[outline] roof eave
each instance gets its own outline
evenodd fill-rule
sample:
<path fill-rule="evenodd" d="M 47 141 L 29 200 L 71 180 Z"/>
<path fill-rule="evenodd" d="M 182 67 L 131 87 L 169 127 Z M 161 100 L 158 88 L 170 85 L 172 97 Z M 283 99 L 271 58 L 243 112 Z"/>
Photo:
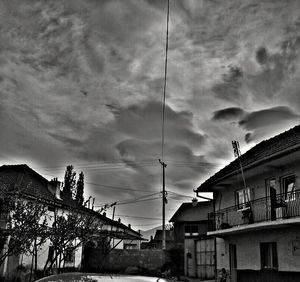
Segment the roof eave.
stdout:
<path fill-rule="evenodd" d="M 300 144 L 296 144 L 295 146 L 289 148 L 277 153 L 271 155 L 261 159 L 249 164 L 249 165 L 243 167 L 244 171 L 248 170 L 255 166 L 271 160 L 274 159 L 278 158 L 285 154 L 294 152 L 295 151 L 300 148 Z M 211 182 L 205 183 L 207 182 L 205 182 L 193 191 L 197 193 L 204 192 L 214 192 L 214 190 L 213 185 L 214 185 L 223 180 L 238 173 L 239 173 L 239 169 L 237 169 L 221 177 L 219 177 Z M 228 166 L 226 166 L 222 169 L 224 169 Z"/>

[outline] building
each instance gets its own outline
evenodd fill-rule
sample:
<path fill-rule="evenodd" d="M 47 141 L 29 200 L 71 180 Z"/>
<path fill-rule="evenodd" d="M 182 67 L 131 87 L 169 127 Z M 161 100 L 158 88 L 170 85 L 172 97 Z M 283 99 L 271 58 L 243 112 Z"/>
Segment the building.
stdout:
<path fill-rule="evenodd" d="M 217 237 L 217 270 L 224 268 L 230 273 L 231 282 L 258 281 L 300 281 L 300 196 L 299 187 L 300 165 L 300 125 L 258 144 L 226 166 L 204 182 L 196 190 L 197 194 L 205 191 L 214 193 L 214 212 L 209 215 L 214 223 L 213 227 L 206 235 Z"/>
<path fill-rule="evenodd" d="M 154 237 L 152 235 L 149 242 L 143 242 L 141 248 L 144 249 L 162 249 L 162 230 L 158 229 L 160 230 L 156 230 Z M 172 229 L 168 230 L 165 230 L 165 236 L 166 250 L 168 250 L 174 248 L 174 230 Z"/>
<path fill-rule="evenodd" d="M 202 279 L 213 279 L 215 276 L 215 239 L 211 237 L 207 237 L 206 234 L 211 223 L 208 220 L 208 214 L 213 211 L 213 205 L 211 201 L 200 202 L 195 201 L 191 202 L 183 203 L 178 209 L 169 221 L 173 223 L 174 227 L 174 238 L 176 249 L 181 250 L 178 260 L 180 260 L 180 273 L 190 277 L 196 277 Z"/>
<path fill-rule="evenodd" d="M 49 181 L 32 169 L 26 165 L 4 165 L 0 167 L 0 230 L 1 234 L 0 255 L 4 254 L 8 247 L 10 235 L 7 225 L 8 220 L 9 210 L 4 212 L 5 201 L 10 197 L 16 196 L 26 203 L 32 201 L 46 208 L 47 212 L 46 216 L 49 218 L 49 227 L 51 228 L 56 217 L 60 215 L 76 211 L 77 215 L 87 215 L 94 218 L 93 224 L 101 226 L 102 234 L 107 234 L 107 238 L 115 238 L 117 243 L 125 239 L 135 239 L 140 238 L 140 234 L 132 229 L 117 221 L 112 220 L 101 214 L 93 210 L 80 205 L 70 197 L 61 192 L 60 187 L 60 182 L 56 179 Z M 33 261 L 31 256 L 24 254 L 8 256 L 0 266 L 0 276 L 13 277 L 21 264 L 29 269 Z M 83 258 L 86 262 L 87 257 L 82 254 L 87 252 L 81 244 L 75 251 L 73 250 L 64 254 L 61 264 L 66 268 L 82 268 L 84 263 Z M 54 251 L 49 240 L 47 240 L 35 254 L 35 259 L 37 266 L 37 270 L 42 270 L 52 257 Z M 97 241 L 96 235 L 94 240 Z"/>

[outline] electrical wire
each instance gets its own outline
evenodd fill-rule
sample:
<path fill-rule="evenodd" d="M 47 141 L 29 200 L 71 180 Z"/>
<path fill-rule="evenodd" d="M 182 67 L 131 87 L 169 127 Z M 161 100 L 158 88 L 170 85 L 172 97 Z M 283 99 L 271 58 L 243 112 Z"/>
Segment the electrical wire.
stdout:
<path fill-rule="evenodd" d="M 161 194 L 161 192 L 158 192 L 150 194 L 140 197 L 134 198 L 127 200 L 122 200 L 110 203 L 107 203 L 99 205 L 95 205 L 95 207 L 100 207 L 111 206 L 112 204 L 117 205 L 124 204 L 133 203 L 143 200 L 143 201 L 146 200 L 152 200 L 153 198 L 148 199 L 146 198 L 151 197 L 156 195 Z M 160 198 L 159 196 L 158 198 Z"/>
<path fill-rule="evenodd" d="M 132 218 L 138 219 L 153 220 L 161 220 L 161 218 L 156 218 L 146 217 L 138 216 L 128 215 L 124 215 L 116 214 L 115 216 L 121 217 Z"/>

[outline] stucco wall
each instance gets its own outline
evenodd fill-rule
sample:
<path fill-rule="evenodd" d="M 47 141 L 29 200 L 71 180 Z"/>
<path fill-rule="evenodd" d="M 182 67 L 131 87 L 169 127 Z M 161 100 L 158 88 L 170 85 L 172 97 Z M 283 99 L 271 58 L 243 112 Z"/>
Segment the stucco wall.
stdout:
<path fill-rule="evenodd" d="M 260 243 L 267 242 L 277 242 L 278 266 L 278 271 L 300 271 L 299 264 L 300 266 L 300 255 L 293 254 L 293 242 L 300 239 L 300 228 L 285 228 L 283 229 L 274 229 L 238 234 L 230 237 L 225 240 L 221 239 L 217 240 L 217 268 L 220 269 L 223 267 L 229 270 L 229 244 L 236 244 L 237 250 L 237 270 L 261 270 Z"/>
<path fill-rule="evenodd" d="M 291 155 L 289 155 L 275 161 L 270 161 L 255 167 L 250 170 L 244 170 L 246 184 L 251 190 L 251 200 L 261 198 L 266 196 L 266 192 L 265 183 L 266 179 L 275 177 L 276 181 L 276 187 L 277 193 L 282 193 L 281 189 L 280 184 L 281 177 L 291 174 L 300 175 L 300 151 Z M 219 192 L 216 197 L 215 207 L 217 211 L 221 209 L 233 206 L 236 204 L 235 199 L 235 191 L 243 188 L 243 182 L 240 174 L 239 174 L 224 180 L 224 183 L 226 183 L 226 188 L 222 190 L 218 189 Z M 297 189 L 300 189 L 300 181 L 296 176 L 296 185 Z"/>
<path fill-rule="evenodd" d="M 229 270 L 229 262 L 228 245 L 226 248 L 226 243 L 224 239 L 220 238 L 216 238 L 216 259 L 217 269 L 220 270 L 223 268 L 224 268 L 227 270 Z"/>

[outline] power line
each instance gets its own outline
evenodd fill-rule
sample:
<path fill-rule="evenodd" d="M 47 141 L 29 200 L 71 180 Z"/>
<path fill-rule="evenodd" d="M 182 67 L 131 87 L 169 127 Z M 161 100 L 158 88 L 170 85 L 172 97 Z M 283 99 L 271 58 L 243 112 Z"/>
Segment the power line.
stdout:
<path fill-rule="evenodd" d="M 161 197 L 155 197 L 157 198 L 147 199 L 142 200 L 131 202 L 117 204 L 119 203 L 116 204 L 118 205 L 122 205 L 133 204 L 141 202 L 154 200 L 161 199 Z"/>
<path fill-rule="evenodd" d="M 129 191 L 144 192 L 150 192 L 150 190 L 137 189 L 131 188 L 126 188 L 129 186 L 115 186 L 102 184 L 90 182 L 86 182 L 86 181 L 83 183 L 92 185 L 97 186 L 98 186 L 109 189 L 113 189 Z M 57 177 L 55 176 L 50 174 L 46 174 L 44 173 L 42 174 L 50 177 Z"/>
<path fill-rule="evenodd" d="M 118 186 L 114 186 L 102 184 L 94 183 L 90 182 L 86 182 L 84 183 L 96 186 L 99 186 L 104 188 L 113 189 L 122 190 L 131 191 L 148 192 L 150 192 L 150 190 L 148 190 L 136 189 Z"/>
<path fill-rule="evenodd" d="M 154 193 L 139 197 L 126 200 L 120 200 L 115 202 L 102 204 L 100 205 L 95 205 L 95 207 L 103 207 L 113 205 L 111 204 L 117 205 L 131 203 L 133 202 L 134 203 L 138 201 L 145 200 L 151 200 L 154 198 L 148 199 L 146 198 L 150 197 L 160 194 L 160 192 L 155 192 L 157 193 Z"/>
<path fill-rule="evenodd" d="M 116 216 L 130 218 L 142 219 L 151 220 L 161 220 L 161 218 L 156 218 L 146 217 L 138 216 L 128 215 L 124 215 L 116 214 Z"/>

